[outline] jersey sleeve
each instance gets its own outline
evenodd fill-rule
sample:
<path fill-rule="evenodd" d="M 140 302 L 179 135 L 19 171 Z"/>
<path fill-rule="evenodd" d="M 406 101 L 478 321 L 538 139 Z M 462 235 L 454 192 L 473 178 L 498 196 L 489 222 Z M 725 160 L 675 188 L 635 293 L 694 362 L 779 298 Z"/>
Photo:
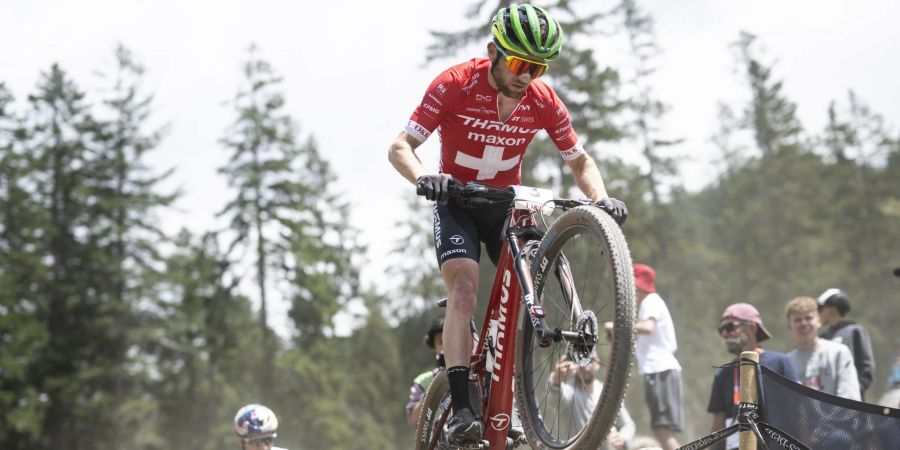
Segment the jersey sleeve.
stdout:
<path fill-rule="evenodd" d="M 443 119 L 459 100 L 460 89 L 458 89 L 459 79 L 452 67 L 439 74 L 431 83 L 421 101 L 411 116 L 407 125 L 404 130 L 420 142 L 424 142 L 437 128 Z"/>
<path fill-rule="evenodd" d="M 556 146 L 561 157 L 565 160 L 571 160 L 580 156 L 584 151 L 583 147 L 579 141 L 572 125 L 570 116 L 566 107 L 554 91 L 549 86 L 543 85 L 538 91 L 543 98 L 539 100 L 541 104 L 545 104 L 547 106 L 539 109 L 544 128 Z"/>

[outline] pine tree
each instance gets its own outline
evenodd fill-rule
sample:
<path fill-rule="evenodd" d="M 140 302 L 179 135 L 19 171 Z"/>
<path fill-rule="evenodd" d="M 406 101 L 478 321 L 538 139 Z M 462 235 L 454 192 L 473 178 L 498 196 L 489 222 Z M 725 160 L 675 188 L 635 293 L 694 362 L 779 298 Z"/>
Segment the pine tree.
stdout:
<path fill-rule="evenodd" d="M 155 176 L 144 162 L 146 155 L 157 146 L 161 138 L 159 130 L 145 131 L 151 112 L 152 96 L 141 93 L 141 85 L 144 69 L 126 48 L 120 45 L 115 50 L 116 64 L 111 74 L 101 74 L 109 84 L 103 99 L 101 112 L 109 117 L 103 123 L 103 145 L 92 160 L 93 181 L 86 187 L 96 201 L 91 207 L 97 223 L 91 229 L 92 238 L 103 256 L 104 263 L 98 266 L 92 284 L 103 291 L 108 309 L 118 318 L 113 325 L 119 365 L 127 364 L 126 353 L 134 344 L 137 322 L 133 314 L 151 289 L 148 278 L 162 258 L 157 249 L 160 242 L 167 240 L 154 219 L 155 213 L 170 205 L 176 194 L 158 194 L 155 186 L 173 171 Z M 115 440 L 121 446 L 140 446 L 142 437 L 150 433 L 145 414 L 156 406 L 140 395 L 144 374 L 128 370 L 117 375 L 109 385 L 110 394 L 116 398 L 120 434 Z"/>
<path fill-rule="evenodd" d="M 746 71 L 746 78 L 751 91 L 752 99 L 745 109 L 743 122 L 744 126 L 753 130 L 758 148 L 767 156 L 788 149 L 795 149 L 802 144 L 802 127 L 796 116 L 796 104 L 787 99 L 782 92 L 783 82 L 771 80 L 773 66 L 766 66 L 757 55 L 756 35 L 742 31 L 739 40 L 734 44 L 739 52 L 739 59 Z"/>
<path fill-rule="evenodd" d="M 32 447 L 43 432 L 42 419 L 45 413 L 45 403 L 40 400 L 40 393 L 33 382 L 31 374 L 40 358 L 40 350 L 47 345 L 47 331 L 37 313 L 38 297 L 36 287 L 46 284 L 47 273 L 41 261 L 41 230 L 47 218 L 35 202 L 28 181 L 31 164 L 21 143 L 27 140 L 27 133 L 21 120 L 12 110 L 14 98 L 4 84 L 0 82 L 0 312 L 0 357 L 0 408 L 5 412 L 0 419 L 0 448 L 21 449 Z"/>
<path fill-rule="evenodd" d="M 336 178 L 329 164 L 322 156 L 315 141 L 310 138 L 300 149 L 296 172 L 307 195 L 302 202 L 295 204 L 292 219 L 289 223 L 290 237 L 288 259 L 283 261 L 283 266 L 290 269 L 287 278 L 290 283 L 291 308 L 289 314 L 297 331 L 295 342 L 301 349 L 324 337 L 335 336 L 334 316 L 360 295 L 359 266 L 364 263 L 365 247 L 359 242 L 359 232 L 345 220 L 350 214 L 350 207 L 333 188 Z"/>
<path fill-rule="evenodd" d="M 122 349 L 113 331 L 124 310 L 110 303 L 105 286 L 97 285 L 98 273 L 109 262 L 103 256 L 92 233 L 98 219 L 93 207 L 98 201 L 89 188 L 96 180 L 94 157 L 104 144 L 102 125 L 92 115 L 85 96 L 56 64 L 42 76 L 36 94 L 29 97 L 30 108 L 27 123 L 31 131 L 26 149 L 32 165 L 27 182 L 34 190 L 35 203 L 46 213 L 46 221 L 40 231 L 44 239 L 36 251 L 41 256 L 48 277 L 33 294 L 38 316 L 45 324 L 49 337 L 30 375 L 35 388 L 47 397 L 46 412 L 42 419 L 44 432 L 38 445 L 61 449 L 80 448 L 92 441 L 98 449 L 113 444 L 117 427 L 117 399 L 106 390 L 121 373 Z"/>
<path fill-rule="evenodd" d="M 256 46 L 250 47 L 247 61 L 243 67 L 245 85 L 232 102 L 238 116 L 221 142 L 233 152 L 230 161 L 218 171 L 228 178 L 230 186 L 236 189 L 236 195 L 219 214 L 228 216 L 235 236 L 230 245 L 230 250 L 241 244 L 253 254 L 258 298 L 260 303 L 259 326 L 263 341 L 262 348 L 265 355 L 259 374 L 263 386 L 272 386 L 276 340 L 268 325 L 268 314 L 271 278 L 269 271 L 288 251 L 291 209 L 304 202 L 308 187 L 295 181 L 295 163 L 301 151 L 295 141 L 295 126 L 289 117 L 280 112 L 284 105 L 284 98 L 276 89 L 282 80 L 273 73 L 272 67 L 260 58 Z M 265 392 L 263 399 L 271 398 L 271 392 Z"/>
<path fill-rule="evenodd" d="M 654 61 L 660 52 L 655 40 L 653 19 L 633 0 L 623 0 L 619 8 L 633 59 L 633 76 L 628 82 L 634 93 L 628 103 L 634 117 L 629 134 L 633 136 L 641 147 L 649 168 L 643 176 L 644 183 L 650 195 L 650 204 L 643 209 L 640 219 L 641 223 L 647 223 L 650 227 L 644 235 L 653 240 L 652 258 L 658 261 L 666 261 L 670 253 L 669 245 L 672 241 L 672 215 L 664 201 L 664 197 L 673 186 L 678 170 L 676 158 L 664 155 L 666 148 L 678 144 L 679 140 L 661 138 L 659 129 L 661 121 L 668 108 L 656 95 L 652 88 L 650 78 L 656 70 Z"/>

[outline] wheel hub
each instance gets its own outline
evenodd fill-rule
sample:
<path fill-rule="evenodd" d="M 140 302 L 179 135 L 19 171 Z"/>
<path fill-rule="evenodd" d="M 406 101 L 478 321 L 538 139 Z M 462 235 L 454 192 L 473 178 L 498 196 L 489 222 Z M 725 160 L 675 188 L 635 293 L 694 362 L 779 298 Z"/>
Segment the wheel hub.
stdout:
<path fill-rule="evenodd" d="M 598 323 L 595 315 L 591 310 L 581 312 L 576 322 L 574 331 L 578 332 L 580 339 L 571 343 L 569 350 L 569 359 L 581 367 L 583 367 L 590 363 L 593 356 L 593 351 L 597 342 L 598 330 Z"/>

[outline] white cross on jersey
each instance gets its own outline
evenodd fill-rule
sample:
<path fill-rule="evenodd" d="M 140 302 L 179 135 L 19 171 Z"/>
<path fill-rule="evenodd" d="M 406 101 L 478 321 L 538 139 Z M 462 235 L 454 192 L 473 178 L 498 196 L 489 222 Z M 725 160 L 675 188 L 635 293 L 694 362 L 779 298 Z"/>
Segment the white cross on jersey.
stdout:
<path fill-rule="evenodd" d="M 505 160 L 502 159 L 503 155 L 504 147 L 499 147 L 486 145 L 484 151 L 483 157 L 479 158 L 459 152 L 456 153 L 455 163 L 464 167 L 478 170 L 477 176 L 477 180 L 482 180 L 495 178 L 498 172 L 509 170 L 517 166 L 521 155 L 518 155 L 513 158 Z"/>

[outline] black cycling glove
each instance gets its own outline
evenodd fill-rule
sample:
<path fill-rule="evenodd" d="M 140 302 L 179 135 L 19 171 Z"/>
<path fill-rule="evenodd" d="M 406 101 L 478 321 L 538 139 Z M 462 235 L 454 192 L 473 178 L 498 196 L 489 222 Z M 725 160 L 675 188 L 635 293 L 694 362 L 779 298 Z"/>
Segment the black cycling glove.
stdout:
<path fill-rule="evenodd" d="M 595 203 L 595 205 L 606 212 L 621 226 L 626 220 L 628 216 L 628 209 L 624 202 L 611 197 L 607 197 Z"/>
<path fill-rule="evenodd" d="M 417 179 L 417 194 L 426 196 L 426 199 L 435 201 L 441 204 L 446 204 L 449 199 L 449 186 L 454 183 L 458 183 L 450 174 L 435 174 L 433 175 L 426 175 L 422 176 Z"/>

